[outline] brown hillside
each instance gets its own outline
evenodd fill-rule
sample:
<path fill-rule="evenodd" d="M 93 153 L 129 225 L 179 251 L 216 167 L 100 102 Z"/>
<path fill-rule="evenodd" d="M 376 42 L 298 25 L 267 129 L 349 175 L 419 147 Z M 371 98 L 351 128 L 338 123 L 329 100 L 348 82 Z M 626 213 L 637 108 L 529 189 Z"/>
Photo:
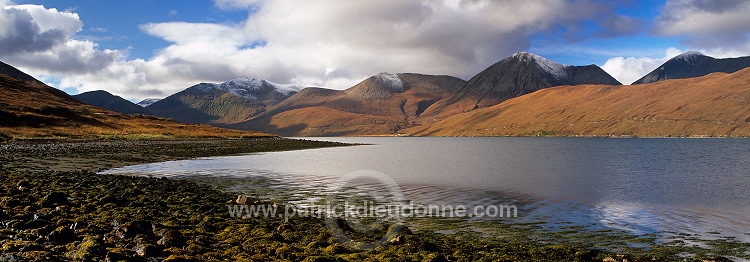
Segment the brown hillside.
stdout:
<path fill-rule="evenodd" d="M 76 100 L 59 90 L 40 84 L 30 84 L 5 75 L 0 74 L 0 140 L 15 138 L 27 139 L 36 138 L 49 138 L 62 139 L 67 138 L 100 139 L 125 138 L 132 139 L 210 138 L 231 137 L 271 136 L 258 132 L 223 129 L 203 125 L 179 124 L 169 120 L 151 116 L 122 114 L 85 104 Z"/>
<path fill-rule="evenodd" d="M 307 88 L 274 106 L 250 120 L 230 127 L 255 130 L 287 136 L 334 136 L 357 135 L 381 135 L 396 134 L 402 129 L 416 125 L 422 112 L 434 103 L 450 94 L 462 85 L 464 81 L 457 78 L 445 76 L 433 76 L 414 74 L 386 74 L 391 77 L 398 77 L 401 82 L 385 81 L 382 74 L 371 77 L 349 89 L 343 91 L 320 88 Z"/>
<path fill-rule="evenodd" d="M 750 68 L 732 74 L 716 73 L 699 78 L 672 80 L 642 85 L 620 86 L 586 85 L 553 87 L 508 100 L 495 106 L 451 117 L 429 126 L 410 129 L 413 135 L 432 136 L 507 136 L 552 135 L 615 136 L 750 136 Z"/>

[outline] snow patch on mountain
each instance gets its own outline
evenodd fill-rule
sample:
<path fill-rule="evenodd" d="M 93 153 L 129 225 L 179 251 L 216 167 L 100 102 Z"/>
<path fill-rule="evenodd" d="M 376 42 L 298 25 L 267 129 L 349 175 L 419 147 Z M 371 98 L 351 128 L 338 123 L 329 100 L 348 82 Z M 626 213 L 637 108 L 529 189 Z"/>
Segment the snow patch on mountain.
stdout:
<path fill-rule="evenodd" d="M 297 85 L 289 84 L 283 85 L 285 84 L 278 84 L 271 82 L 267 82 L 275 87 L 276 91 L 283 93 L 286 95 L 288 95 L 293 92 L 298 92 L 300 91 L 305 88 Z"/>
<path fill-rule="evenodd" d="M 161 100 L 160 98 L 146 98 L 136 104 L 142 107 L 146 107 L 152 104 Z"/>
<path fill-rule="evenodd" d="M 238 96 L 248 99 L 257 100 L 256 94 L 267 91 L 268 88 L 272 88 L 276 92 L 281 93 L 285 95 L 289 95 L 294 92 L 298 92 L 303 88 L 297 85 L 284 85 L 257 78 L 238 78 L 220 84 L 204 83 L 194 86 L 194 88 L 203 92 L 209 92 L 213 90 L 219 90 L 226 91 Z"/>
<path fill-rule="evenodd" d="M 403 80 L 398 74 L 384 72 L 376 75 L 375 78 L 380 81 L 383 85 L 387 87 L 389 91 L 394 92 L 404 92 L 405 88 L 405 84 Z"/>
<path fill-rule="evenodd" d="M 518 59 L 522 62 L 527 62 L 525 63 L 533 62 L 540 66 L 541 69 L 550 74 L 554 76 L 558 79 L 562 79 L 568 76 L 567 72 L 567 68 L 571 66 L 567 65 L 564 65 L 547 59 L 538 55 L 526 52 L 520 52 L 513 55 L 514 58 Z"/>

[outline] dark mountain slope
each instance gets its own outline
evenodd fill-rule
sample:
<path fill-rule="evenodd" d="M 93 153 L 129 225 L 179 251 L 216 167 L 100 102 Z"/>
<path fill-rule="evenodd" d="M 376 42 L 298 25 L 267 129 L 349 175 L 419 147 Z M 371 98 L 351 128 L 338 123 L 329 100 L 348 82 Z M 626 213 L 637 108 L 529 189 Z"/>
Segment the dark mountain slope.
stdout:
<path fill-rule="evenodd" d="M 455 94 L 429 108 L 424 114 L 438 116 L 446 116 L 481 108 L 492 106 L 508 99 L 516 97 L 554 86 L 567 85 L 592 84 L 621 85 L 620 83 L 596 65 L 580 66 L 572 66 L 560 64 L 531 53 L 521 52 L 508 57 L 489 67 L 472 78 Z"/>
<path fill-rule="evenodd" d="M 85 103 L 118 112 L 129 114 L 150 114 L 147 110 L 127 100 L 103 90 L 97 90 L 83 93 L 72 96 L 76 99 Z"/>
<path fill-rule="evenodd" d="M 0 74 L 13 78 L 26 83 L 33 84 L 43 85 L 45 84 L 35 78 L 19 70 L 14 67 L 0 61 Z"/>
<path fill-rule="evenodd" d="M 699 77 L 718 72 L 729 73 L 733 73 L 745 68 L 750 67 L 750 57 L 746 57 L 719 59 L 714 58 L 695 51 L 688 51 L 669 60 L 659 67 L 640 79 L 631 84 L 641 84 L 650 83 L 672 79 L 681 79 Z"/>

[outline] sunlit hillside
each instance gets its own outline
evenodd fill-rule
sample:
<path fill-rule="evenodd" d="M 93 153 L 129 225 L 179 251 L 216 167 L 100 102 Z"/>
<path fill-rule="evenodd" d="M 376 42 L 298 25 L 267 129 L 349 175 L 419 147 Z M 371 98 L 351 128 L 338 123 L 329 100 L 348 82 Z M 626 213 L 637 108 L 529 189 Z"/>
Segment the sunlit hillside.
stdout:
<path fill-rule="evenodd" d="M 168 119 L 144 115 L 128 115 L 107 110 L 85 104 L 73 99 L 62 91 L 40 84 L 31 84 L 0 74 L 0 136 L 4 141 L 11 138 L 24 139 L 65 139 L 69 138 L 84 139 L 171 139 L 194 138 L 233 138 L 263 136 L 271 136 L 264 133 L 217 128 L 205 125 L 181 124 Z"/>
<path fill-rule="evenodd" d="M 750 69 L 745 69 L 733 74 L 717 73 L 698 78 L 671 80 L 648 84 L 624 86 L 585 85 L 554 87 L 509 100 L 492 107 L 455 116 L 429 126 L 410 130 L 413 135 L 454 136 L 526 136 L 530 135 L 605 136 L 750 136 Z"/>

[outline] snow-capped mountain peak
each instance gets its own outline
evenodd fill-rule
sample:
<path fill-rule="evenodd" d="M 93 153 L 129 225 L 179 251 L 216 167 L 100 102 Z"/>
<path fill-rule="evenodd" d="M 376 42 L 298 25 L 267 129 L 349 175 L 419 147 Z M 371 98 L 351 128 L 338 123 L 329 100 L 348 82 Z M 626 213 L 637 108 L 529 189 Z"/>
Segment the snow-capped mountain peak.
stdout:
<path fill-rule="evenodd" d="M 675 57 L 671 59 L 673 60 L 682 60 L 688 63 L 693 64 L 695 59 L 702 56 L 706 56 L 702 53 L 697 51 L 688 51 Z"/>
<path fill-rule="evenodd" d="M 296 85 L 282 85 L 258 78 L 238 78 L 219 84 L 204 83 L 194 86 L 199 90 L 205 92 L 209 92 L 212 90 L 219 90 L 226 91 L 238 96 L 248 99 L 257 100 L 257 94 L 266 91 L 271 87 L 274 91 L 285 95 L 289 95 L 294 92 L 299 92 L 302 88 Z"/>
<path fill-rule="evenodd" d="M 553 75 L 558 78 L 563 78 L 567 75 L 566 68 L 571 66 L 561 64 L 547 59 L 538 55 L 532 53 L 524 52 L 520 52 L 511 56 L 523 62 L 528 63 L 533 62 L 540 66 L 544 71 Z"/>

